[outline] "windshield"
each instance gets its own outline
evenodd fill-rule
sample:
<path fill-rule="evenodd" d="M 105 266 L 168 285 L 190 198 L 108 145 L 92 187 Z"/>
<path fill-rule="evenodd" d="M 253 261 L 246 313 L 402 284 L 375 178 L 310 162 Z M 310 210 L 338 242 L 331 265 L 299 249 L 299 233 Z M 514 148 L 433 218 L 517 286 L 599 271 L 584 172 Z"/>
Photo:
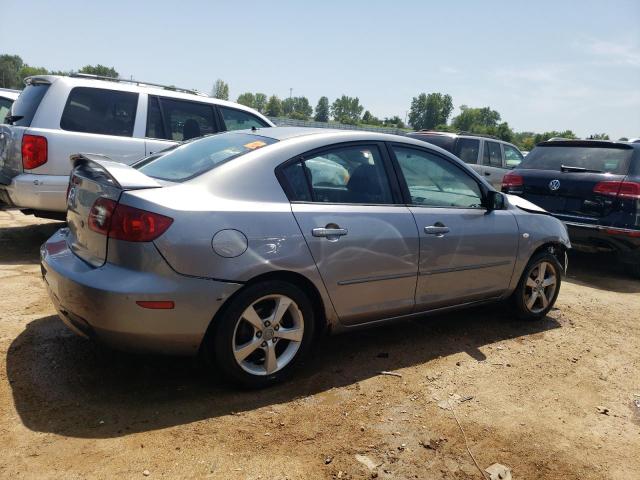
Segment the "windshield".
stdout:
<path fill-rule="evenodd" d="M 16 118 L 12 121 L 13 125 L 29 127 L 42 99 L 50 86 L 49 84 L 44 83 L 42 84 L 37 84 L 27 85 L 13 104 L 11 111 L 11 116 Z"/>
<path fill-rule="evenodd" d="M 553 170 L 561 171 L 562 167 L 583 169 L 590 171 L 617 174 L 626 174 L 628 170 L 629 160 L 632 154 L 633 149 L 627 149 L 600 147 L 554 146 L 548 146 L 540 145 L 533 149 L 518 168 L 527 169 Z"/>
<path fill-rule="evenodd" d="M 214 168 L 222 163 L 241 156 L 247 153 L 278 141 L 271 138 L 251 134 L 223 133 L 202 138 L 182 144 L 159 156 L 152 156 L 133 166 L 148 176 L 162 180 L 177 182 L 185 181 L 200 175 Z"/>

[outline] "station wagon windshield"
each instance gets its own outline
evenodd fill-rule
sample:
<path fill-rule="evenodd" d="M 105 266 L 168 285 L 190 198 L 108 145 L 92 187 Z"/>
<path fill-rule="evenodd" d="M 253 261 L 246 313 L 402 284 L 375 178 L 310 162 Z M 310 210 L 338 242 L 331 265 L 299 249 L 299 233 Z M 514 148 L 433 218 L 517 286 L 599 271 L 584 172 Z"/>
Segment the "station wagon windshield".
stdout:
<path fill-rule="evenodd" d="M 146 175 L 157 179 L 175 182 L 182 182 L 200 175 L 214 168 L 222 163 L 233 159 L 255 150 L 276 142 L 278 140 L 254 134 L 222 134 L 209 136 L 180 145 L 161 156 L 152 156 L 134 166 Z"/>

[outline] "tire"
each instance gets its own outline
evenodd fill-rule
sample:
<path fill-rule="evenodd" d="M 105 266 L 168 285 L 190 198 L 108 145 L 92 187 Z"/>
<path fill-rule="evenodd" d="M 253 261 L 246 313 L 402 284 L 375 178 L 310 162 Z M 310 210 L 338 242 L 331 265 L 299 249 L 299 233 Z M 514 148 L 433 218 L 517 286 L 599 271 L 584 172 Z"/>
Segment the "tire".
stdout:
<path fill-rule="evenodd" d="M 629 264 L 625 264 L 625 268 L 629 275 L 636 278 L 636 279 L 640 279 L 640 263 L 633 264 L 627 263 Z"/>
<path fill-rule="evenodd" d="M 554 305 L 560 290 L 563 269 L 556 257 L 548 252 L 541 252 L 532 256 L 523 273 L 517 287 L 512 297 L 519 319 L 534 321 L 544 318 Z M 540 277 L 540 268 L 544 265 L 543 278 Z M 546 287 L 543 283 L 549 283 Z"/>
<path fill-rule="evenodd" d="M 211 335 L 206 336 L 203 346 L 205 359 L 210 363 L 214 363 L 227 380 L 246 388 L 263 388 L 288 379 L 310 351 L 316 328 L 316 323 L 312 303 L 306 293 L 299 288 L 289 283 L 281 281 L 266 281 L 247 286 L 231 299 L 230 303 L 216 319 Z M 279 306 L 283 314 L 278 315 Z"/>

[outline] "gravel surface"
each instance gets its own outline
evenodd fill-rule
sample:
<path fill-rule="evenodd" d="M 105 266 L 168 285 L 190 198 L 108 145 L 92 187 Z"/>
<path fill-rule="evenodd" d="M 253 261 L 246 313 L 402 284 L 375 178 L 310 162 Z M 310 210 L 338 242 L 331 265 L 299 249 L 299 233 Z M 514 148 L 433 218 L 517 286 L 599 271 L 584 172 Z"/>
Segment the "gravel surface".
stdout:
<path fill-rule="evenodd" d="M 514 479 L 640 479 L 640 317 L 640 282 L 625 275 L 610 259 L 572 254 L 569 273 L 555 308 L 541 323 L 521 323 L 504 306 L 474 309 L 323 339 L 309 362 L 291 382 L 264 391 L 242 392 L 207 374 L 193 359 L 133 355 L 110 350 L 75 336 L 57 318 L 41 282 L 38 246 L 62 224 L 4 211 L 0 217 L 0 478 L 156 478 L 293 479 L 337 478 L 450 479 L 482 478 L 468 450 L 483 470 L 496 462 L 510 468 Z"/>

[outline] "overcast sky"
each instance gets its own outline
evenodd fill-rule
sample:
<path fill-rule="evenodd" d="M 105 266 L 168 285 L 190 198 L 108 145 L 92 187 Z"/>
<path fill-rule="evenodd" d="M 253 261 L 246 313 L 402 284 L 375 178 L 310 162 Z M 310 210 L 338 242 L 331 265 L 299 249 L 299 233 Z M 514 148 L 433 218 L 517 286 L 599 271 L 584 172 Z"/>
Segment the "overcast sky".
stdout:
<path fill-rule="evenodd" d="M 451 2 L 403 1 L 236 1 L 218 2 L 172 1 L 136 2 L 111 0 L 103 2 L 0 0 L 0 52 L 20 55 L 28 64 L 53 69 L 77 69 L 83 65 L 99 63 L 115 67 L 122 76 L 208 91 L 217 77 L 229 82 L 232 100 L 245 90 L 281 96 L 306 95 L 314 106 L 320 96 L 355 95 L 377 117 L 400 115 L 403 119 L 414 95 L 436 91 L 451 94 L 456 110 L 463 104 L 495 108 L 514 130 L 542 131 L 571 129 L 581 136 L 604 132 L 616 137 L 640 137 L 640 1 L 461 1 Z"/>

